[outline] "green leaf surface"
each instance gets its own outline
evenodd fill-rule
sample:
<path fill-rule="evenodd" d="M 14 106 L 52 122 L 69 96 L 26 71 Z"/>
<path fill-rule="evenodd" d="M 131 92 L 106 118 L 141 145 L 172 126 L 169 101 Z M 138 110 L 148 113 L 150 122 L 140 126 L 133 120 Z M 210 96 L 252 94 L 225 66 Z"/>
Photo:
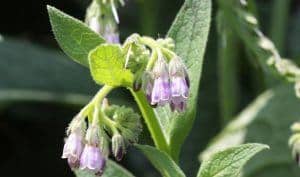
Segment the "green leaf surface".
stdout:
<path fill-rule="evenodd" d="M 244 143 L 255 142 L 268 144 L 271 150 L 256 157 L 251 160 L 243 171 L 245 177 L 280 177 L 285 176 L 294 177 L 298 177 L 300 170 L 291 155 L 291 151 L 287 141 L 291 134 L 290 127 L 293 122 L 299 121 L 300 109 L 300 101 L 295 95 L 293 86 L 285 84 L 267 91 L 261 95 L 245 109 L 215 138 L 201 155 L 201 159 L 205 159 L 221 149 L 230 147 Z"/>
<path fill-rule="evenodd" d="M 151 162 L 156 169 L 165 177 L 185 177 L 185 175 L 182 171 L 177 165 L 171 158 L 171 157 L 166 154 L 166 153 L 155 148 L 147 145 L 135 145 L 135 147 L 136 147 L 144 153 Z"/>
<path fill-rule="evenodd" d="M 159 108 L 155 110 L 156 114 L 159 119 L 169 143 L 170 152 L 173 159 L 178 160 L 180 149 L 193 124 L 195 116 L 198 94 L 198 90 L 200 82 L 203 59 L 207 41 L 210 26 L 211 12 L 211 0 L 186 0 L 175 20 L 169 32 L 168 36 L 175 40 L 175 51 L 183 60 L 186 64 L 191 82 L 190 93 L 190 97 L 188 103 L 188 109 L 184 114 L 174 113 L 170 111 L 169 107 Z"/>
<path fill-rule="evenodd" d="M 91 73 L 96 83 L 101 84 L 106 84 L 112 86 L 132 86 L 133 80 L 133 75 L 130 70 L 126 69 L 125 68 L 125 59 L 120 46 L 118 45 L 106 44 L 104 44 L 99 46 L 92 51 L 91 51 L 89 56 L 90 68 Z"/>
<path fill-rule="evenodd" d="M 110 160 L 108 160 L 107 163 L 107 165 L 103 174 L 101 177 L 135 177 L 132 174 L 122 167 L 116 163 Z M 80 170 L 77 170 L 75 171 L 76 177 L 97 177 L 97 176 L 89 172 Z"/>
<path fill-rule="evenodd" d="M 254 155 L 263 150 L 268 148 L 268 146 L 260 144 L 246 144 L 230 148 L 217 152 L 209 157 L 208 159 L 204 160 L 201 166 L 198 174 L 197 177 L 238 177 L 240 176 L 242 167 L 246 164 L 246 162 L 250 160 Z"/>
<path fill-rule="evenodd" d="M 88 66 L 88 56 L 89 52 L 97 46 L 105 42 L 103 38 L 93 31 L 90 28 L 80 21 L 74 18 L 51 6 L 47 6 L 48 11 L 52 28 L 57 41 L 65 53 L 75 61 L 83 65 Z"/>

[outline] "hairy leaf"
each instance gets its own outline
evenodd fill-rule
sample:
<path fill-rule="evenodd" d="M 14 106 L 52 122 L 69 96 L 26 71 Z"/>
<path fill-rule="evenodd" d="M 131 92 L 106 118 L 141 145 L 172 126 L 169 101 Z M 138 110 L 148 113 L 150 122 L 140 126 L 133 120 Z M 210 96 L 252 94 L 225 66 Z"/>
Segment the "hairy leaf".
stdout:
<path fill-rule="evenodd" d="M 91 73 L 96 83 L 101 84 L 105 84 L 113 86 L 131 86 L 133 81 L 133 75 L 130 70 L 126 69 L 125 70 L 125 65 L 124 63 L 125 59 L 120 46 L 118 45 L 107 44 L 103 44 L 98 47 L 92 51 L 91 51 L 89 56 L 90 68 Z"/>
<path fill-rule="evenodd" d="M 65 53 L 69 56 L 75 61 L 83 65 L 88 66 L 88 55 L 90 51 L 100 44 L 106 42 L 103 38 L 93 31 L 82 22 L 66 14 L 51 6 L 47 6 L 48 11 L 52 28 L 57 41 Z"/>
<path fill-rule="evenodd" d="M 246 164 L 247 161 L 251 158 L 257 153 L 263 150 L 268 148 L 268 146 L 260 144 L 246 144 L 226 149 L 218 152 L 212 155 L 207 159 L 204 160 L 201 166 L 198 174 L 197 177 L 239 177 L 241 172 L 242 167 Z"/>
<path fill-rule="evenodd" d="M 122 167 L 116 163 L 110 160 L 108 160 L 107 163 L 107 165 L 105 169 L 104 174 L 100 177 L 135 177 L 132 174 Z M 92 173 L 85 171 L 79 170 L 77 170 L 75 171 L 76 177 L 98 177 Z"/>
<path fill-rule="evenodd" d="M 185 175 L 182 171 L 177 165 L 171 158 L 171 157 L 166 154 L 166 153 L 159 150 L 153 147 L 146 145 L 134 145 L 143 152 L 151 162 L 156 169 L 165 177 L 185 177 Z"/>
<path fill-rule="evenodd" d="M 172 157 L 177 161 L 182 143 L 188 134 L 193 124 L 195 115 L 199 84 L 200 82 L 204 52 L 206 47 L 207 39 L 209 31 L 211 15 L 211 0 L 186 0 L 175 20 L 169 32 L 168 36 L 174 39 L 176 44 L 175 51 L 183 60 L 186 64 L 191 81 L 190 96 L 188 103 L 188 109 L 184 114 L 172 113 L 168 107 L 160 108 L 156 109 L 156 114 L 158 117 L 168 140 Z"/>
<path fill-rule="evenodd" d="M 299 170 L 294 160 L 291 156 L 291 151 L 288 146 L 288 138 L 291 134 L 290 129 L 291 124 L 296 121 L 299 121 L 300 109 L 300 102 L 293 92 L 293 86 L 285 84 L 267 91 L 260 96 L 243 111 L 238 117 L 228 124 L 228 126 L 213 140 L 205 151 L 201 154 L 201 158 L 204 159 L 208 157 L 215 152 L 221 149 L 234 146 L 243 143 L 254 142 L 265 143 L 270 146 L 270 151 L 254 158 L 254 159 L 250 161 L 243 172 L 245 177 L 280 177 L 284 176 L 295 177 L 299 177 Z"/>

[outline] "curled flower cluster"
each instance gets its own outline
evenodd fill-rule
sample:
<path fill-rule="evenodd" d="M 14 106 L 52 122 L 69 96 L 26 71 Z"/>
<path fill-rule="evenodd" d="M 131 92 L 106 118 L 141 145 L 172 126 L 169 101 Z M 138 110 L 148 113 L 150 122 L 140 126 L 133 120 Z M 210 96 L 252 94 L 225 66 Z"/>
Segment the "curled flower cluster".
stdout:
<path fill-rule="evenodd" d="M 289 144 L 292 149 L 292 155 L 295 160 L 300 167 L 300 123 L 294 123 L 291 128 L 293 134 L 289 140 Z"/>
<path fill-rule="evenodd" d="M 104 101 L 100 110 L 96 106 L 92 109 L 93 113 L 92 119 L 86 131 L 85 116 L 82 116 L 82 112 L 89 112 L 84 110 L 77 116 L 71 122 L 67 132 L 68 138 L 67 136 L 63 150 L 62 158 L 67 159 L 69 166 L 74 169 L 86 170 L 100 177 L 103 174 L 110 150 L 109 146 L 109 141 L 112 141 L 111 150 L 114 157 L 119 161 L 121 160 L 126 152 L 126 147 L 131 143 L 137 142 L 138 136 L 141 131 L 141 124 L 139 120 L 140 118 L 138 114 L 134 113 L 132 109 L 124 107 L 114 106 L 109 106 L 107 102 Z M 86 108 L 90 108 L 89 104 Z"/>
<path fill-rule="evenodd" d="M 62 158 L 67 159 L 70 167 L 74 169 L 80 168 L 82 170 L 89 170 L 95 174 L 100 176 L 103 173 L 106 162 L 106 157 L 101 151 L 99 144 L 98 137 L 98 133 L 99 126 L 93 126 L 89 127 L 85 136 L 84 126 L 78 126 L 79 120 L 75 118 L 71 123 L 70 128 L 70 132 L 65 142 Z M 86 123 L 82 120 L 80 124 L 84 125 Z"/>
<path fill-rule="evenodd" d="M 159 56 L 154 66 L 152 71 L 146 73 L 145 85 L 144 89 L 148 100 L 151 105 L 155 107 L 158 106 L 163 106 L 169 104 L 172 111 L 184 112 L 186 109 L 186 104 L 189 94 L 189 78 L 185 66 L 181 60 L 178 56 L 174 56 L 168 64 L 167 63 L 163 56 Z"/>
<path fill-rule="evenodd" d="M 173 52 L 175 46 L 174 41 L 170 38 L 162 38 L 155 40 L 146 36 L 140 36 L 137 34 L 133 34 L 124 43 L 123 47 L 127 54 L 128 61 L 126 65 L 135 75 L 135 80 L 133 84 L 133 90 L 137 91 L 142 87 L 150 105 L 154 107 L 163 106 L 169 104 L 172 111 L 184 112 L 187 106 L 187 102 L 189 95 L 190 82 L 187 70 L 181 58 Z"/>

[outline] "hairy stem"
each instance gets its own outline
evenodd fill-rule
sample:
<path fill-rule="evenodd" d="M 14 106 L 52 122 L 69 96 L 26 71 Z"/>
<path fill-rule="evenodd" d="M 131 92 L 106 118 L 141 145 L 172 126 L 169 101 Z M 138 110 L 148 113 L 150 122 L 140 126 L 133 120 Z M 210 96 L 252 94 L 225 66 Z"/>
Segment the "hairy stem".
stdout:
<path fill-rule="evenodd" d="M 169 150 L 168 145 L 166 138 L 163 133 L 162 129 L 158 121 L 152 108 L 150 107 L 144 94 L 142 91 L 136 92 L 131 89 L 130 90 L 136 101 L 139 107 L 144 119 L 147 126 L 151 135 L 155 145 L 158 149 L 167 153 L 168 154 L 169 154 Z"/>

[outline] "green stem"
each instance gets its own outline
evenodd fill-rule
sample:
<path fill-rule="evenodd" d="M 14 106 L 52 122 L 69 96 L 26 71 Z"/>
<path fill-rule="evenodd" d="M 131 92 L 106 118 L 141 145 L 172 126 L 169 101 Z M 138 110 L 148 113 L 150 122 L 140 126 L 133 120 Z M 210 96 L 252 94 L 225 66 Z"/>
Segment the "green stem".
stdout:
<path fill-rule="evenodd" d="M 288 23 L 289 12 L 290 4 L 291 0 L 275 0 L 273 8 L 271 23 L 270 34 L 270 36 L 276 47 L 280 53 L 284 52 L 285 41 L 286 35 L 286 31 Z"/>
<path fill-rule="evenodd" d="M 109 126 L 111 130 L 113 133 L 114 134 L 118 133 L 117 126 L 116 122 L 107 117 L 101 110 L 101 120 L 105 125 Z"/>
<path fill-rule="evenodd" d="M 158 149 L 167 153 L 168 154 L 170 154 L 167 141 L 165 135 L 164 137 L 163 131 L 156 117 L 152 107 L 150 107 L 148 102 L 143 92 L 141 91 L 136 92 L 131 89 L 130 90 L 136 101 L 139 107 L 147 126 L 149 130 L 155 145 Z"/>
<path fill-rule="evenodd" d="M 93 99 L 89 105 L 94 107 L 94 113 L 95 115 L 93 117 L 92 124 L 95 125 L 101 122 L 105 122 L 103 112 L 101 110 L 101 105 L 103 100 L 113 88 L 113 87 L 106 85 L 104 85 L 99 91 Z"/>
<path fill-rule="evenodd" d="M 140 42 L 148 46 L 153 50 L 157 49 L 158 47 L 159 49 L 159 46 L 157 42 L 155 42 L 157 41 L 153 39 L 150 37 L 144 36 L 140 38 Z"/>
<path fill-rule="evenodd" d="M 152 69 L 155 62 L 157 60 L 158 54 L 156 50 L 155 49 L 152 53 L 151 57 L 148 62 L 146 67 L 146 71 L 150 71 Z"/>
<path fill-rule="evenodd" d="M 239 48 L 237 48 L 238 44 L 238 40 L 235 34 L 229 29 L 224 29 L 220 35 L 221 39 L 219 43 L 219 59 L 218 63 L 219 71 L 218 69 L 219 74 L 219 78 L 220 90 L 219 88 L 220 95 L 221 115 L 223 119 L 223 125 L 226 125 L 234 116 L 237 110 L 238 96 L 238 78 L 237 71 L 238 63 L 237 65 L 238 58 L 238 54 Z"/>

